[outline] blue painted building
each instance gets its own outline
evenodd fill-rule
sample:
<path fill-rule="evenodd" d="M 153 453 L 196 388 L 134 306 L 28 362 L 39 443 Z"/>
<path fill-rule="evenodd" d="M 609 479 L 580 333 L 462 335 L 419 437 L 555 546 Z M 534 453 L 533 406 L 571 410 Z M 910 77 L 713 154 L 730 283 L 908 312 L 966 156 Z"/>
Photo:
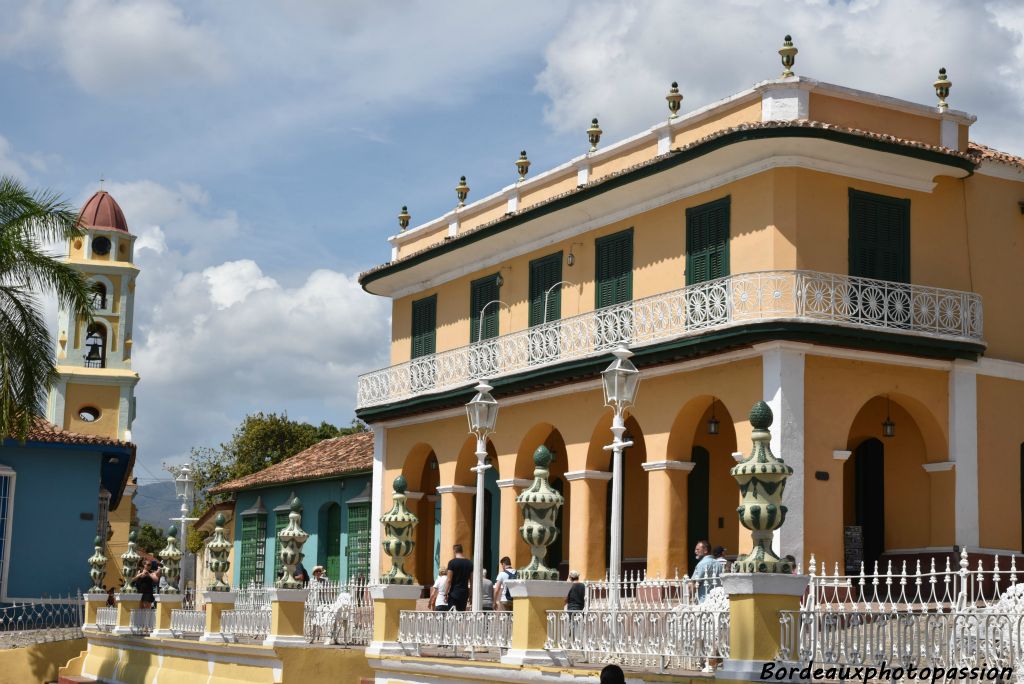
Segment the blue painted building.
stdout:
<path fill-rule="evenodd" d="M 370 546 L 370 515 L 373 445 L 373 434 L 366 432 L 322 441 L 305 450 L 259 472 L 229 482 L 212 489 L 211 493 L 232 493 L 234 497 L 232 585 L 241 586 L 253 582 L 271 585 L 280 571 L 277 533 L 287 525 L 290 501 L 297 495 L 302 503 L 302 528 L 311 535 L 304 546 L 304 565 L 309 572 L 315 565 L 324 565 L 330 579 L 345 581 L 369 576 Z"/>
<path fill-rule="evenodd" d="M 24 443 L 6 439 L 0 446 L 0 604 L 70 594 L 90 587 L 86 558 L 92 555 L 94 536 L 106 533 L 108 511 L 117 507 L 125 491 L 135 456 L 135 445 L 115 439 L 78 434 L 62 430 L 39 418 Z M 107 587 L 119 586 L 119 578 L 107 576 Z"/>

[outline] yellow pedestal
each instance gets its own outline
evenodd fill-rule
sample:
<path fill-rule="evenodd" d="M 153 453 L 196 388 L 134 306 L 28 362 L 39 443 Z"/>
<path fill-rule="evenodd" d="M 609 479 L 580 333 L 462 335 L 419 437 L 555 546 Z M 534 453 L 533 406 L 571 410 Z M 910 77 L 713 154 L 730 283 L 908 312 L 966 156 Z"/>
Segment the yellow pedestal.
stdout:
<path fill-rule="evenodd" d="M 131 610 L 140 608 L 141 594 L 135 593 L 124 593 L 120 594 L 115 594 L 116 602 L 116 623 L 111 634 L 120 635 L 131 635 L 130 622 L 130 612 Z"/>
<path fill-rule="evenodd" d="M 205 620 L 204 633 L 199 641 L 208 641 L 223 642 L 221 631 L 221 613 L 226 610 L 233 610 L 236 592 L 232 591 L 207 591 L 202 593 L 205 603 Z"/>
<path fill-rule="evenodd" d="M 267 596 L 271 603 L 271 625 L 270 632 L 264 642 L 264 646 L 287 645 L 297 645 L 305 643 L 304 630 L 304 616 L 305 602 L 309 589 L 291 589 L 273 588 L 267 590 Z"/>
<path fill-rule="evenodd" d="M 154 628 L 150 636 L 156 638 L 169 638 L 174 636 L 171 630 L 171 610 L 180 609 L 183 598 L 182 594 L 160 594 L 156 596 L 156 611 Z"/>
<path fill-rule="evenodd" d="M 506 584 L 513 599 L 513 626 L 511 647 L 501 659 L 502 663 L 514 664 L 563 665 L 567 663 L 564 655 L 544 648 L 547 638 L 547 612 L 551 610 L 562 610 L 570 587 L 569 583 L 558 581 L 534 580 L 512 580 Z"/>
<path fill-rule="evenodd" d="M 396 655 L 404 654 L 405 650 L 397 640 L 399 635 L 400 613 L 404 610 L 415 610 L 417 601 L 421 594 L 422 588 L 418 585 L 376 585 L 369 588 L 374 608 L 373 639 L 366 651 L 368 657 L 383 655 Z"/>
<path fill-rule="evenodd" d="M 106 606 L 108 595 L 105 593 L 88 593 L 83 595 L 84 601 L 84 616 L 83 629 L 97 629 L 97 613 L 98 609 Z"/>
<path fill-rule="evenodd" d="M 758 681 L 762 665 L 775 660 L 780 646 L 779 612 L 783 610 L 799 610 L 800 602 L 809 580 L 807 576 L 755 573 L 751 574 L 728 574 L 723 576 L 722 583 L 730 601 L 730 656 L 726 661 L 718 678 L 723 680 Z"/>

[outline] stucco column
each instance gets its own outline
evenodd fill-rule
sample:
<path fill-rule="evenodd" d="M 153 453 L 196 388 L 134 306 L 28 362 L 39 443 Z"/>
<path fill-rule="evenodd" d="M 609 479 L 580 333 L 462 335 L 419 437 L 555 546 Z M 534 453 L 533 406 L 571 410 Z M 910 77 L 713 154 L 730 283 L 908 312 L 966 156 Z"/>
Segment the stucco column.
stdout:
<path fill-rule="evenodd" d="M 936 547 L 949 547 L 954 544 L 955 528 L 955 507 L 958 503 L 957 498 L 954 468 L 957 464 L 951 461 L 922 463 L 922 467 L 929 475 L 929 489 L 930 515 L 929 546 Z"/>
<path fill-rule="evenodd" d="M 607 489 L 612 473 L 603 471 L 582 470 L 564 473 L 564 477 L 570 484 L 570 536 L 572 540 L 569 556 L 569 569 L 579 571 L 582 580 L 599 580 L 605 578 L 607 571 L 607 562 L 605 556 Z"/>
<path fill-rule="evenodd" d="M 385 494 L 384 477 L 384 463 L 386 455 L 386 430 L 381 426 L 375 424 L 372 428 L 374 435 L 374 445 L 371 490 L 374 494 L 371 498 L 370 527 L 371 536 L 370 543 L 370 560 L 369 566 L 370 572 L 370 584 L 376 584 L 381 574 L 381 525 L 377 522 L 382 514 L 381 505 Z"/>
<path fill-rule="evenodd" d="M 686 497 L 687 477 L 695 465 L 692 461 L 663 460 L 644 462 L 642 467 L 648 474 L 648 490 L 647 575 L 651 577 L 669 578 L 675 576 L 678 569 L 685 575 L 687 558 L 687 504 Z"/>
<path fill-rule="evenodd" d="M 979 525 L 978 454 L 977 423 L 977 363 L 957 359 L 949 375 L 949 417 L 950 449 L 949 460 L 955 462 L 955 544 L 975 549 L 980 546 Z"/>
<path fill-rule="evenodd" d="M 499 558 L 506 555 L 510 557 L 513 567 L 525 567 L 530 559 L 529 549 L 521 537 L 519 530 L 521 519 L 520 510 L 516 503 L 515 499 L 522 489 L 531 485 L 533 481 L 529 479 L 512 479 L 500 479 L 496 482 L 500 492 L 500 515 Z M 496 569 L 490 569 L 491 577 L 495 577 Z"/>
<path fill-rule="evenodd" d="M 441 498 L 441 520 L 440 563 L 444 563 L 453 557 L 452 546 L 457 543 L 462 544 L 467 558 L 472 558 L 473 550 L 473 497 L 475 493 L 475 488 L 471 486 L 453 485 L 443 485 L 436 488 Z"/>
<path fill-rule="evenodd" d="M 775 420 L 771 435 L 770 445 L 773 453 L 794 469 L 784 493 L 783 503 L 788 509 L 784 525 L 776 531 L 774 545 L 780 557 L 791 554 L 800 562 L 804 559 L 805 514 L 804 507 L 805 494 L 804 439 L 804 389 L 805 351 L 810 345 L 774 342 L 755 346 L 762 353 L 763 399 L 771 409 Z"/>

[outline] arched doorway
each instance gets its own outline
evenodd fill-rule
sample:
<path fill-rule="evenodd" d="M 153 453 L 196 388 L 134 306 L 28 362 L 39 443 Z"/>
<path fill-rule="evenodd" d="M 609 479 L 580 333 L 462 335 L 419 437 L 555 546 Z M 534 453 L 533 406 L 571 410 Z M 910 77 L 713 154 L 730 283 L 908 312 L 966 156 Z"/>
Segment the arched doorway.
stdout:
<path fill-rule="evenodd" d="M 703 446 L 694 446 L 691 455 L 694 466 L 688 477 L 687 484 L 687 512 L 688 566 L 686 571 L 688 575 L 692 574 L 697 561 L 692 551 L 698 541 L 709 539 L 710 454 Z"/>
<path fill-rule="evenodd" d="M 408 509 L 419 518 L 419 523 L 414 532 L 414 540 L 416 545 L 407 568 L 419 584 L 432 584 L 437 575 L 440 537 L 441 511 L 441 502 L 436 490 L 439 484 L 439 469 L 438 460 L 432 446 L 425 444 L 419 444 L 412 448 L 404 461 L 402 473 L 407 482 L 408 492 L 412 495 L 407 502 Z"/>
<path fill-rule="evenodd" d="M 885 549 L 885 449 L 882 441 L 876 438 L 871 438 L 862 442 L 853 450 L 854 492 L 854 526 L 858 527 L 865 567 L 870 568 L 880 559 Z"/>
<path fill-rule="evenodd" d="M 619 537 L 622 541 L 622 573 L 634 572 L 641 573 L 646 572 L 647 558 L 648 477 L 642 466 L 647 457 L 646 446 L 642 429 L 634 417 L 630 416 L 625 420 L 626 430 L 622 439 L 633 442 L 633 446 L 624 449 L 622 456 L 622 514 Z M 606 564 L 610 557 L 611 539 L 612 479 L 607 484 L 605 519 L 605 554 Z M 605 470 L 612 471 L 612 452 L 608 449 L 605 461 Z M 607 444 L 611 442 L 610 426 L 605 432 Z"/>
<path fill-rule="evenodd" d="M 539 423 L 530 428 L 523 438 L 517 451 L 514 475 L 517 480 L 532 481 L 534 470 L 533 456 L 537 448 L 543 445 L 548 448 L 553 457 L 549 467 L 549 483 L 557 491 L 563 495 L 564 503 L 556 518 L 556 525 L 559 531 L 558 537 L 547 550 L 546 565 L 559 571 L 561 578 L 566 579 L 569 571 L 570 529 L 570 489 L 564 478 L 567 467 L 567 452 L 564 440 L 559 430 L 549 423 Z M 515 554 L 512 548 L 503 548 L 500 555 L 508 555 L 524 564 L 529 560 L 529 552 L 521 538 L 518 530 L 522 515 L 517 507 L 509 513 L 515 517 L 502 522 L 506 527 L 504 539 L 514 539 L 514 546 L 518 547 Z M 516 487 L 517 493 L 522 488 Z"/>

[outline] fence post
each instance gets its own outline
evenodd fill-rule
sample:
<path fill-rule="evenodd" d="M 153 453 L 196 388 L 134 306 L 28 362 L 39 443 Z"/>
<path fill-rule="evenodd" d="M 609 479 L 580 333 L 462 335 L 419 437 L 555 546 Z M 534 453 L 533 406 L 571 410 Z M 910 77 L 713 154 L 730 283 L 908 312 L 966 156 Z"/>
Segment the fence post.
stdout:
<path fill-rule="evenodd" d="M 150 635 L 153 638 L 170 638 L 174 636 L 171 630 L 171 611 L 180 608 L 183 600 L 183 595 L 174 593 L 162 593 L 155 596 L 156 606 L 156 612 L 154 622 L 154 628 Z"/>
<path fill-rule="evenodd" d="M 203 591 L 203 596 L 205 604 L 205 617 L 204 632 L 199 640 L 203 642 L 224 642 L 221 627 L 221 613 L 226 610 L 234 609 L 236 591 L 232 590 L 223 591 L 215 590 Z"/>
<path fill-rule="evenodd" d="M 84 603 L 84 617 L 82 629 L 98 629 L 97 622 L 97 612 L 99 608 L 106 606 L 108 595 L 104 593 L 93 592 L 95 593 L 87 593 L 83 595 Z"/>
<path fill-rule="evenodd" d="M 421 596 L 422 588 L 418 585 L 381 584 L 368 587 L 373 603 L 373 629 L 372 640 L 366 651 L 368 658 L 383 655 L 406 655 L 405 648 L 398 641 L 401 610 L 415 611 L 417 599 Z"/>
<path fill-rule="evenodd" d="M 111 633 L 115 635 L 131 635 L 132 631 L 130 627 L 130 613 L 132 609 L 136 609 L 140 607 L 141 593 L 119 593 L 115 595 L 116 601 L 116 623 Z"/>
<path fill-rule="evenodd" d="M 553 610 L 561 610 L 564 604 L 569 585 L 564 582 L 552 580 L 510 580 L 506 584 L 513 599 L 512 632 L 511 647 L 501 658 L 501 663 L 519 665 L 528 664 L 551 665 L 567 665 L 568 661 L 563 651 L 549 651 L 544 648 L 547 638 L 547 612 Z"/>

